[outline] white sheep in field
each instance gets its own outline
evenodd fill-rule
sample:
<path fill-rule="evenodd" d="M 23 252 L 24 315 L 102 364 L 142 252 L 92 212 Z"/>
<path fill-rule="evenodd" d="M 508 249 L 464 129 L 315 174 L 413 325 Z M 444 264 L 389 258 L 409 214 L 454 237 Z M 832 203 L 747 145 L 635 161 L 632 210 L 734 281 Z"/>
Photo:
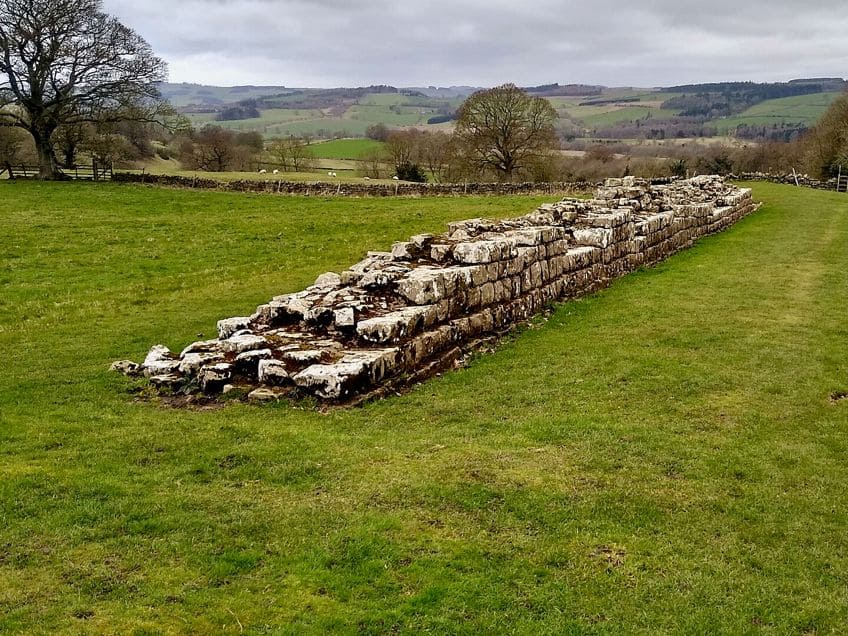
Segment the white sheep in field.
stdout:
<path fill-rule="evenodd" d="M 398 181 L 399 179 L 399 177 L 397 176 L 393 176 L 392 179 Z"/>
<path fill-rule="evenodd" d="M 337 177 L 337 173 L 333 171 L 331 171 L 326 174 L 331 177 Z"/>
<path fill-rule="evenodd" d="M 370 181 L 370 177 L 366 176 L 365 175 L 364 180 L 368 181 L 369 179 Z"/>
<path fill-rule="evenodd" d="M 267 172 L 267 170 L 265 169 L 261 169 L 260 171 L 259 169 L 259 174 L 266 174 Z"/>
<path fill-rule="evenodd" d="M 274 169 L 273 172 L 274 176 L 275 175 L 279 174 L 279 170 L 278 169 Z"/>

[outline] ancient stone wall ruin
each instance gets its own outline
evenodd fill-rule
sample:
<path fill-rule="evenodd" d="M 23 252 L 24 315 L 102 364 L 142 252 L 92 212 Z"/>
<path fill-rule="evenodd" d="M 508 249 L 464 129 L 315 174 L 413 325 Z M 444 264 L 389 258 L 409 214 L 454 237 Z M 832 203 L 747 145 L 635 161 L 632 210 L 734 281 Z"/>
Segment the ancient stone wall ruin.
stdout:
<path fill-rule="evenodd" d="M 312 395 L 323 400 L 346 402 L 420 379 L 451 363 L 481 339 L 500 334 L 540 312 L 552 302 L 586 294 L 639 267 L 651 265 L 692 244 L 697 238 L 726 228 L 757 208 L 748 189 L 739 189 L 718 177 L 700 177 L 656 186 L 634 178 L 610 179 L 591 200 L 570 199 L 542 206 L 524 217 L 503 221 L 473 219 L 451 224 L 446 234 L 422 234 L 394 245 L 390 252 L 370 252 L 366 258 L 343 272 L 322 274 L 307 290 L 275 297 L 250 315 L 218 321 L 218 339 L 192 343 L 176 355 L 163 345 L 154 346 L 141 365 L 126 361 L 114 364 L 119 371 L 144 374 L 155 388 L 212 394 L 239 389 L 257 401 L 293 394 Z"/>

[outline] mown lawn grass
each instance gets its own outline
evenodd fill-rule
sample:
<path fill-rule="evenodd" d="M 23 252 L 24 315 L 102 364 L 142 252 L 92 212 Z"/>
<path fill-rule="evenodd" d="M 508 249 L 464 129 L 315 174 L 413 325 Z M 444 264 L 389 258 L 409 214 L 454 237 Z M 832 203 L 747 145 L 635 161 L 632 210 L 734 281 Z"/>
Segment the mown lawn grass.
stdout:
<path fill-rule="evenodd" d="M 137 187 L 3 183 L 0 291 L 0 630 L 51 633 L 370 633 L 429 631 L 439 633 L 840 633 L 848 626 L 846 466 L 848 402 L 832 403 L 830 395 L 847 389 L 845 290 L 848 286 L 848 197 L 758 183 L 754 194 L 767 202 L 759 213 L 653 269 L 633 274 L 599 295 L 565 305 L 466 368 L 365 408 L 320 413 L 300 405 L 254 406 L 232 404 L 214 411 L 178 411 L 132 400 L 131 382 L 106 370 L 113 358 L 140 357 L 156 341 L 178 347 L 213 329 L 219 317 L 241 314 L 274 294 L 300 288 L 324 270 L 343 267 L 370 250 L 451 219 L 524 213 L 541 199 L 323 200 L 161 190 Z"/>

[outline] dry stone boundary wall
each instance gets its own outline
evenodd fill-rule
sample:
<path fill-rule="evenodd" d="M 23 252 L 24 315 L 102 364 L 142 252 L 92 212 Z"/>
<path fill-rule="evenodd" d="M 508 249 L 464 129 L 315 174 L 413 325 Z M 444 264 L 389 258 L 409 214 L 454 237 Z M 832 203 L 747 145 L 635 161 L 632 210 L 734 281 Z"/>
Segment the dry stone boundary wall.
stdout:
<path fill-rule="evenodd" d="M 204 177 L 190 177 L 167 175 L 155 175 L 135 173 L 115 173 L 112 180 L 116 182 L 137 183 L 168 187 L 305 196 L 404 197 L 437 196 L 492 195 L 498 196 L 528 194 L 569 194 L 590 192 L 598 185 L 585 182 L 521 183 L 419 183 L 401 182 L 390 184 L 367 182 L 296 182 L 279 179 L 257 179 L 225 181 Z"/>
<path fill-rule="evenodd" d="M 824 181 L 812 178 L 805 174 L 777 174 L 756 172 L 738 174 L 727 177 L 735 180 L 768 182 L 787 185 L 806 187 L 814 189 L 836 191 L 837 183 L 837 178 L 832 178 Z"/>
<path fill-rule="evenodd" d="M 190 344 L 177 355 L 161 344 L 153 347 L 141 365 L 128 361 L 115 362 L 114 369 L 130 374 L 142 374 L 160 390 L 213 395 L 239 388 L 253 400 L 268 400 L 291 394 L 315 396 L 324 401 L 351 402 L 422 378 L 453 362 L 482 339 L 501 334 L 537 314 L 554 301 L 576 297 L 603 288 L 613 280 L 637 268 L 659 262 L 704 235 L 723 230 L 757 208 L 748 189 L 739 189 L 719 177 L 704 176 L 657 186 L 634 178 L 609 179 L 592 200 L 570 199 L 542 206 L 526 216 L 504 221 L 473 219 L 450 224 L 447 232 L 438 235 L 422 234 L 394 245 L 390 252 L 369 252 L 366 258 L 343 272 L 322 274 L 307 290 L 275 297 L 250 315 L 218 321 L 218 338 Z"/>

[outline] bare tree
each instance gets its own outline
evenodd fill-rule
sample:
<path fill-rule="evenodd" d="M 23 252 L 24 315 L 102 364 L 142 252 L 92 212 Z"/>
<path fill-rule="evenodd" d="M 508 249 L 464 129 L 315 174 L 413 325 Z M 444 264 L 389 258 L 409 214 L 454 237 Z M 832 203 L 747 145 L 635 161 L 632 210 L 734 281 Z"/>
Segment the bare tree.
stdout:
<path fill-rule="evenodd" d="M 291 170 L 295 172 L 306 171 L 317 167 L 317 161 L 313 149 L 310 147 L 308 138 L 292 136 L 275 140 L 269 145 L 269 152 L 274 161 L 281 166 L 284 171 Z"/>
<path fill-rule="evenodd" d="M 78 152 L 86 140 L 91 124 L 76 124 L 60 125 L 54 133 L 52 138 L 54 147 L 60 154 L 63 166 L 67 168 L 71 168 L 75 167 Z"/>
<path fill-rule="evenodd" d="M 295 172 L 307 171 L 317 166 L 317 161 L 314 152 L 306 138 L 302 138 L 290 137 L 290 143 L 289 150 L 292 167 Z"/>
<path fill-rule="evenodd" d="M 420 160 L 433 176 L 434 180 L 440 182 L 445 181 L 450 173 L 450 165 L 456 151 L 453 136 L 441 131 L 430 133 L 425 133 L 420 140 Z"/>
<path fill-rule="evenodd" d="M 0 125 L 20 127 L 31 134 L 37 148 L 41 179 L 52 179 L 62 177 L 55 158 L 53 134 L 60 125 L 119 121 L 124 119 L 153 120 L 171 111 L 161 99 L 156 84 L 166 78 L 166 64 L 154 55 L 148 43 L 135 32 L 104 12 L 101 0 L 4 0 L 0 6 Z"/>
<path fill-rule="evenodd" d="M 385 163 L 387 159 L 381 148 L 371 148 L 362 152 L 358 158 L 359 164 L 359 173 L 363 176 L 375 179 L 380 179 L 386 177 L 386 170 Z"/>
<path fill-rule="evenodd" d="M 557 112 L 545 98 L 532 97 L 511 83 L 498 87 L 477 92 L 470 96 L 459 110 L 455 134 L 469 160 L 482 171 L 493 170 L 502 179 L 511 180 L 518 171 L 526 169 L 535 161 L 558 145 L 554 124 L 557 118 Z"/>
<path fill-rule="evenodd" d="M 420 141 L 423 134 L 420 130 L 413 128 L 412 129 L 392 131 L 387 137 L 385 142 L 384 151 L 390 162 L 397 166 L 408 164 L 416 164 L 419 162 L 420 148 Z"/>
<path fill-rule="evenodd" d="M 224 172 L 231 168 L 237 154 L 235 133 L 218 126 L 207 125 L 197 133 L 191 150 L 194 156 L 181 158 L 192 167 L 205 171 Z"/>
<path fill-rule="evenodd" d="M 289 171 L 291 167 L 291 163 L 289 151 L 289 144 L 287 138 L 282 138 L 271 141 L 268 147 L 268 151 L 272 161 L 279 166 L 284 172 Z"/>

